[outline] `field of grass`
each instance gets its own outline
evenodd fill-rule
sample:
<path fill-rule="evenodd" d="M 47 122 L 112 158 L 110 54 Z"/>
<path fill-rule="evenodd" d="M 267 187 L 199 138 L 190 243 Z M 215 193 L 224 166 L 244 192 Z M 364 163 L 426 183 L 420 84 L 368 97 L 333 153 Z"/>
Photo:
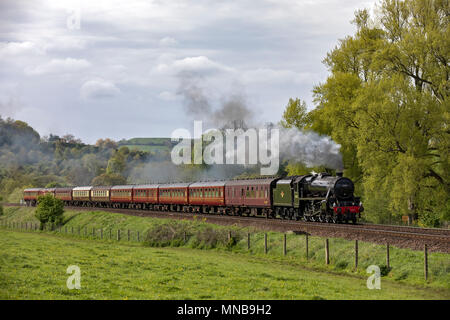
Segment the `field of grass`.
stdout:
<path fill-rule="evenodd" d="M 370 265 L 379 265 L 382 271 L 382 288 L 389 285 L 427 290 L 444 298 L 450 298 L 450 261 L 448 253 L 429 253 L 429 280 L 426 284 L 423 278 L 423 252 L 420 252 L 392 247 L 390 252 L 391 270 L 385 268 L 385 247 L 375 244 L 359 242 L 359 268 L 355 272 L 353 263 L 354 259 L 353 242 L 340 239 L 330 239 L 331 264 L 327 267 L 324 263 L 324 239 L 317 237 L 309 237 L 309 259 L 305 259 L 305 237 L 301 235 L 287 234 L 287 256 L 282 255 L 282 233 L 268 232 L 269 251 L 264 255 L 264 233 L 237 227 L 227 227 L 212 225 L 200 217 L 196 221 L 147 218 L 105 212 L 69 211 L 65 213 L 65 221 L 60 232 L 44 233 L 58 235 L 64 241 L 79 241 L 83 238 L 93 238 L 91 229 L 95 229 L 95 246 L 106 246 L 112 248 L 118 244 L 116 240 L 107 240 L 111 229 L 112 238 L 116 239 L 117 229 L 121 230 L 121 245 L 142 246 L 142 243 L 136 243 L 138 230 L 141 242 L 146 234 L 151 235 L 146 240 L 146 245 L 165 247 L 157 250 L 174 250 L 189 251 L 191 255 L 211 255 L 211 261 L 215 261 L 215 255 L 230 255 L 239 259 L 252 261 L 255 259 L 264 263 L 276 265 L 281 277 L 286 268 L 311 272 L 323 273 L 332 277 L 344 277 L 362 280 L 365 288 L 366 268 Z M 0 223 L 37 222 L 33 208 L 11 208 L 5 208 L 5 215 L 0 217 Z M 247 232 L 251 232 L 251 249 L 247 251 Z M 103 229 L 104 240 L 99 240 L 99 229 Z M 131 230 L 131 241 L 127 242 L 127 230 Z M 232 240 L 228 241 L 228 231 L 232 232 Z M 154 250 L 151 248 L 139 248 L 139 250 Z M 308 297 L 294 295 L 295 299 Z M 186 243 L 184 239 L 185 232 L 187 236 Z M 70 234 L 73 226 L 74 235 Z M 359 298 L 370 298 L 368 295 Z M 86 229 L 87 236 L 83 236 Z M 77 235 L 80 227 L 80 236 Z M 64 233 L 66 227 L 68 234 Z"/>
<path fill-rule="evenodd" d="M 133 139 L 125 140 L 120 142 L 120 146 L 125 146 L 132 150 L 137 150 L 147 152 L 170 152 L 171 147 L 172 143 L 170 138 L 131 138 Z"/>
<path fill-rule="evenodd" d="M 418 288 L 400 283 L 382 282 L 380 290 L 367 290 L 365 277 L 333 274 L 304 268 L 294 264 L 275 261 L 261 257 L 238 254 L 224 251 L 200 250 L 185 248 L 154 248 L 144 247 L 137 243 L 116 243 L 83 239 L 71 239 L 51 234 L 18 232 L 2 229 L 0 233 L 0 299 L 449 299 L 448 292 L 440 290 Z M 81 271 L 81 289 L 69 290 L 66 286 L 68 275 L 66 271 L 69 265 L 77 265 Z"/>
<path fill-rule="evenodd" d="M 162 146 L 144 145 L 122 145 L 126 147 L 127 147 L 131 150 L 135 150 L 147 152 L 170 152 L 170 148 L 167 146 Z"/>

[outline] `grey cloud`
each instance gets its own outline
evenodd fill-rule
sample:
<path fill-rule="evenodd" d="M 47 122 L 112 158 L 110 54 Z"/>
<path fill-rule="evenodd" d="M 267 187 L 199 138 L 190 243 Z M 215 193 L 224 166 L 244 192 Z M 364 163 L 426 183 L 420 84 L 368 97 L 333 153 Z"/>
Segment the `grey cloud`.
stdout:
<path fill-rule="evenodd" d="M 247 106 L 263 121 L 278 122 L 289 97 L 301 97 L 311 105 L 313 85 L 325 79 L 327 71 L 321 61 L 340 39 L 353 32 L 354 28 L 350 23 L 355 9 L 373 5 L 374 1 L 289 1 L 285 0 L 275 1 L 193 1 L 181 0 L 173 2 L 161 1 L 154 2 L 131 0 L 126 3 L 118 0 L 106 1 L 80 0 L 81 16 L 81 30 L 68 30 L 66 21 L 70 13 L 68 3 L 45 0 L 2 0 L 0 6 L 0 78 L 21 84 L 20 98 L 26 106 L 41 114 L 51 114 L 56 124 L 64 121 L 67 112 L 60 111 L 70 105 L 77 111 L 81 104 L 95 120 L 104 116 L 100 101 L 106 101 L 117 119 L 124 119 L 134 125 L 115 127 L 99 120 L 93 124 L 84 120 L 81 113 L 74 118 L 75 111 L 71 111 L 73 121 L 69 123 L 71 132 L 85 141 L 95 141 L 95 137 L 169 136 L 173 129 L 190 121 L 184 112 L 186 100 L 180 92 L 180 76 L 188 80 L 201 79 L 185 86 L 188 91 L 201 90 L 207 101 L 196 100 L 213 114 L 230 101 L 236 113 L 242 114 L 241 104 Z M 42 120 L 24 112 L 21 116 L 33 126 L 39 128 Z M 70 62 L 68 58 L 88 62 L 90 66 Z M 65 76 L 55 83 L 55 75 L 65 70 Z M 141 117 L 143 109 L 148 113 L 148 117 Z M 240 90 L 231 88 L 235 83 Z M 21 54 L 9 54 L 15 51 Z"/>
<path fill-rule="evenodd" d="M 101 79 L 90 80 L 85 82 L 80 89 L 80 93 L 83 98 L 88 99 L 96 99 L 111 98 L 119 94 L 120 90 L 112 83 L 108 81 Z"/>

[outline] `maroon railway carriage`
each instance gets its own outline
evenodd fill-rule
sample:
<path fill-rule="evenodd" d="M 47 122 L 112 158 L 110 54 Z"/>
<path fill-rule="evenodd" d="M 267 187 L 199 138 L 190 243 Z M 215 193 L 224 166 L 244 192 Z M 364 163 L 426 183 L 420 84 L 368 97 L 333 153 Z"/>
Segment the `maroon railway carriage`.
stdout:
<path fill-rule="evenodd" d="M 158 205 L 158 192 L 159 184 L 149 184 L 147 185 L 138 185 L 134 186 L 133 191 L 133 200 L 135 208 L 140 209 L 153 209 L 154 205 Z"/>
<path fill-rule="evenodd" d="M 42 195 L 50 194 L 54 196 L 55 196 L 55 192 L 56 188 L 44 188 L 39 192 L 39 196 Z"/>
<path fill-rule="evenodd" d="M 268 179 L 257 179 L 239 180 L 229 181 L 225 183 L 225 205 L 231 208 L 233 213 L 242 214 L 244 213 L 250 215 L 262 215 L 269 216 L 272 211 L 272 202 L 273 202 L 271 189 L 276 185 L 277 178 L 270 178 Z"/>
<path fill-rule="evenodd" d="M 225 213 L 225 181 L 210 181 L 208 182 L 201 182 L 193 183 L 189 185 L 189 211 L 207 213 L 212 213 L 216 212 Z"/>
<path fill-rule="evenodd" d="M 56 188 L 55 191 L 55 198 L 62 200 L 65 204 L 69 204 L 73 200 L 72 196 L 72 192 L 73 188 Z"/>
<path fill-rule="evenodd" d="M 160 209 L 163 210 L 186 211 L 189 203 L 189 198 L 188 191 L 189 183 L 176 183 L 174 184 L 163 184 L 159 185 L 158 194 Z"/>
<path fill-rule="evenodd" d="M 25 189 L 23 193 L 23 198 L 27 206 L 32 206 L 36 205 L 38 196 L 40 195 L 39 193 L 41 192 L 41 188 L 27 188 L 29 189 Z"/>
<path fill-rule="evenodd" d="M 118 186 L 115 186 L 111 187 L 110 195 L 110 199 L 111 205 L 115 208 L 129 208 L 131 205 L 133 201 L 133 186 L 127 185 L 122 185 Z"/>

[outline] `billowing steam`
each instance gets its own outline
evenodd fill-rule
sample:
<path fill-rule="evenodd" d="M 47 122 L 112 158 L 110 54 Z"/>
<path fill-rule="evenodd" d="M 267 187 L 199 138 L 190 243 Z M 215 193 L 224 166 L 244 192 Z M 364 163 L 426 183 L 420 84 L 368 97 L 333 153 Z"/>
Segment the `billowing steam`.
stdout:
<path fill-rule="evenodd" d="M 225 129 L 242 129 L 245 135 L 247 128 L 260 128 L 269 129 L 274 128 L 279 129 L 279 152 L 280 162 L 285 161 L 301 163 L 309 167 L 323 166 L 334 169 L 343 169 L 342 157 L 339 151 L 340 146 L 326 136 L 321 136 L 313 132 L 301 131 L 295 128 L 286 129 L 272 124 L 265 125 L 258 121 L 257 116 L 253 110 L 249 108 L 244 95 L 235 93 L 227 95 L 218 106 L 211 103 L 212 99 L 206 92 L 205 88 L 200 85 L 202 77 L 184 73 L 179 75 L 180 85 L 177 93 L 183 97 L 185 115 L 192 120 L 203 120 L 203 130 L 210 128 L 215 128 L 221 131 L 224 138 L 224 148 L 225 146 Z M 260 174 L 261 165 L 256 164 L 215 164 L 207 166 L 178 166 L 169 161 L 162 162 L 151 162 L 142 167 L 133 169 L 128 180 L 134 183 L 161 183 L 186 181 L 197 181 L 227 179 L 233 178 L 244 173 L 250 173 Z M 250 160 L 248 143 L 235 144 L 234 155 L 240 152 L 246 155 L 245 159 Z M 230 150 L 223 150 L 224 163 L 230 159 Z"/>
<path fill-rule="evenodd" d="M 343 166 L 342 156 L 339 151 L 340 149 L 340 145 L 335 143 L 329 136 L 321 136 L 314 132 L 308 131 L 304 132 L 294 128 L 284 129 L 286 128 L 280 128 L 280 156 L 282 160 L 290 160 L 302 163 L 309 167 L 324 166 L 328 168 L 342 170 Z"/>
<path fill-rule="evenodd" d="M 197 181 L 218 180 L 228 179 L 241 174 L 247 171 L 243 166 L 217 165 L 212 165 L 206 168 L 190 166 L 191 167 L 178 166 L 169 161 L 165 161 L 163 162 L 150 162 L 143 167 L 135 168 L 130 172 L 129 180 L 136 184 L 157 183 L 164 183 L 187 182 Z"/>
<path fill-rule="evenodd" d="M 265 126 L 258 123 L 254 112 L 246 105 L 243 95 L 231 94 L 218 109 L 213 109 L 209 98 L 205 95 L 205 91 L 198 85 L 196 79 L 188 77 L 182 77 L 181 84 L 179 88 L 178 93 L 184 97 L 184 105 L 187 116 L 197 120 L 201 120 L 218 128 L 230 128 L 237 129 L 241 128 L 245 130 L 245 125 L 251 125 L 255 127 L 264 128 Z M 343 167 L 342 157 L 339 151 L 340 145 L 332 141 L 330 137 L 318 135 L 317 133 L 308 131 L 301 131 L 295 128 L 286 129 L 279 126 L 275 126 L 280 132 L 279 147 L 281 161 L 289 161 L 300 162 L 310 167 L 321 166 L 341 170 Z M 245 146 L 237 146 L 237 149 L 241 148 L 245 148 Z"/>
<path fill-rule="evenodd" d="M 204 89 L 199 86 L 193 78 L 184 76 L 182 77 L 180 86 L 177 93 L 184 98 L 184 105 L 186 114 L 193 119 L 197 120 L 201 120 L 208 125 L 218 128 L 221 128 L 228 125 L 237 120 L 242 120 L 247 124 L 253 124 L 254 116 L 254 112 L 247 107 L 243 95 L 235 93 L 226 98 L 223 104 L 219 108 L 214 109 L 209 99 L 204 92 Z"/>

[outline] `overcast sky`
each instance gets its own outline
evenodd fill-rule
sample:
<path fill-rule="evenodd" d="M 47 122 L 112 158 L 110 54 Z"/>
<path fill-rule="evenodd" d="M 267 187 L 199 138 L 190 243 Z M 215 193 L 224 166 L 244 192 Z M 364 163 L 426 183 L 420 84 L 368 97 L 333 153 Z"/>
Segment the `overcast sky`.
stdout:
<path fill-rule="evenodd" d="M 131 0 L 109 1 L 90 0 L 84 1 L 0 0 L 0 115 L 26 121 L 42 135 L 71 133 L 88 143 L 94 143 L 98 138 L 167 137 L 177 128 L 193 129 L 192 119 L 186 113 L 180 88 L 187 73 L 207 97 L 212 105 L 218 106 L 231 95 L 239 95 L 263 122 L 278 122 L 289 97 L 298 97 L 307 101 L 308 107 L 313 108 L 311 88 L 326 79 L 327 71 L 321 61 L 336 44 L 338 39 L 354 33 L 355 28 L 350 22 L 356 9 L 373 8 L 375 1 L 343 0 L 309 0 L 301 1 L 269 0 L 207 1 L 201 0 L 139 1 Z"/>

